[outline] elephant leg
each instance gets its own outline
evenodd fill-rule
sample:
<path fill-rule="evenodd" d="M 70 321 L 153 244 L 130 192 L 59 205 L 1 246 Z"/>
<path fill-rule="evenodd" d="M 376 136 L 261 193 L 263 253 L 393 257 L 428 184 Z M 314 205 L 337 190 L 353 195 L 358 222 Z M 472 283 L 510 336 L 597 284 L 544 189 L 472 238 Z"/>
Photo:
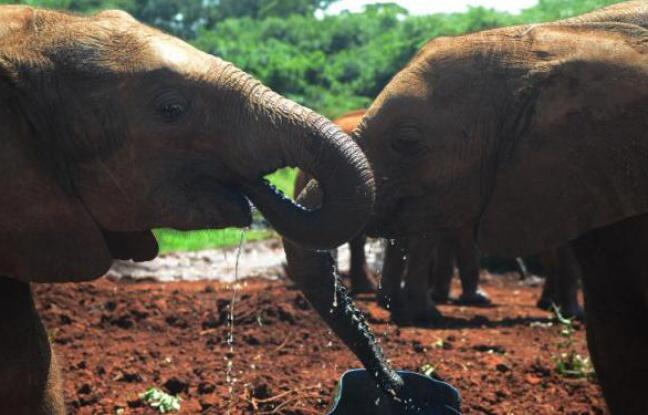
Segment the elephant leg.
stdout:
<path fill-rule="evenodd" d="M 431 298 L 430 293 L 429 279 L 430 257 L 434 242 L 424 237 L 412 237 L 408 238 L 407 249 L 407 267 L 404 277 L 404 286 L 402 295 L 401 306 L 395 309 L 393 315 L 394 320 L 398 323 L 407 324 L 422 324 L 438 322 L 442 317 Z"/>
<path fill-rule="evenodd" d="M 557 294 L 557 280 L 559 279 L 557 273 L 558 265 L 557 251 L 552 249 L 538 254 L 537 257 L 543 268 L 545 273 L 545 281 L 541 295 L 536 305 L 539 308 L 545 310 L 551 310 L 553 304 L 558 305 Z"/>
<path fill-rule="evenodd" d="M 55 356 L 50 346 L 47 333 L 34 306 L 29 284 L 0 276 L 0 313 L 3 317 L 0 321 L 0 390 L 0 399 L 3 413 L 18 415 L 61 415 L 65 414 L 60 378 Z"/>
<path fill-rule="evenodd" d="M 351 294 L 372 293 L 376 291 L 376 284 L 368 266 L 365 253 L 366 236 L 363 234 L 358 236 L 349 242 L 350 250 L 350 267 L 349 274 L 351 282 Z"/>
<path fill-rule="evenodd" d="M 406 264 L 405 259 L 406 254 L 405 245 L 405 240 L 392 240 L 387 244 L 385 254 L 384 262 L 382 271 L 381 282 L 378 288 L 377 299 L 379 305 L 387 309 L 392 309 L 398 306 L 398 301 L 400 297 L 401 285 L 402 279 Z"/>
<path fill-rule="evenodd" d="M 429 279 L 430 283 L 432 299 L 439 304 L 447 303 L 449 299 L 451 287 L 451 283 L 454 272 L 454 246 L 446 238 L 442 238 L 436 245 L 435 250 L 436 255 L 433 255 L 434 259 L 434 263 L 430 268 L 430 275 Z"/>
<path fill-rule="evenodd" d="M 578 285 L 581 278 L 581 271 L 580 266 L 572 250 L 568 245 L 557 248 L 558 269 L 556 274 L 558 278 L 555 285 L 555 297 L 564 317 L 582 319 L 584 315 L 583 310 L 578 301 Z"/>
<path fill-rule="evenodd" d="M 457 303 L 468 305 L 490 305 L 491 301 L 487 294 L 479 287 L 481 255 L 472 235 L 472 230 L 462 230 L 456 237 L 456 251 L 457 265 L 462 287 L 462 293 Z"/>
<path fill-rule="evenodd" d="M 573 244 L 576 256 L 582 266 L 585 298 L 588 346 L 604 396 L 613 415 L 648 415 L 648 331 L 646 325 L 648 314 L 648 263 L 645 258 L 648 247 L 648 215 L 624 221 L 589 233 L 579 239 Z"/>

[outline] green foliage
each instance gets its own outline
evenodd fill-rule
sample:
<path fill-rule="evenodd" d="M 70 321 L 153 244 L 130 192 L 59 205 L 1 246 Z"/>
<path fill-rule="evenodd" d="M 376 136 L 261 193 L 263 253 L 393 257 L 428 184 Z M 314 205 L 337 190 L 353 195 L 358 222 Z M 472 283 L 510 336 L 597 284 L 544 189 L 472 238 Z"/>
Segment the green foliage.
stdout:
<path fill-rule="evenodd" d="M 558 356 L 554 358 L 556 372 L 562 376 L 570 378 L 586 378 L 594 375 L 593 367 L 590 361 L 589 357 L 584 357 L 572 350 L 562 353 Z"/>
<path fill-rule="evenodd" d="M 577 353 L 574 348 L 574 341 L 573 336 L 576 330 L 572 319 L 565 318 L 560 312 L 560 308 L 552 304 L 553 311 L 556 319 L 560 325 L 561 330 L 560 334 L 563 340 L 556 345 L 564 351 L 558 355 L 553 357 L 556 372 L 562 376 L 573 378 L 583 378 L 592 376 L 594 373 L 593 367 L 590 361 L 589 357 L 585 357 Z"/>
<path fill-rule="evenodd" d="M 184 251 L 196 251 L 206 249 L 212 249 L 235 246 L 239 243 L 242 230 L 235 228 L 228 228 L 220 230 L 180 231 L 172 229 L 156 229 L 154 233 L 160 247 L 160 253 Z M 276 235 L 272 230 L 266 229 L 251 229 L 246 232 L 245 241 L 255 241 L 267 239 Z"/>
<path fill-rule="evenodd" d="M 436 367 L 434 365 L 430 364 L 425 364 L 420 367 L 419 372 L 427 376 L 432 376 L 434 375 L 436 371 Z"/>
<path fill-rule="evenodd" d="M 270 17 L 287 17 L 295 14 L 312 16 L 316 10 L 326 9 L 331 4 L 337 0 L 217 0 L 213 2 L 217 7 L 220 20 L 231 18 L 250 17 L 254 19 L 264 19 Z"/>
<path fill-rule="evenodd" d="M 580 0 L 576 1 L 554 0 L 539 0 L 538 5 L 523 12 L 520 16 L 522 20 L 530 22 L 543 22 L 567 18 L 585 13 L 595 9 L 600 8 L 615 3 L 619 3 L 619 0 Z"/>
<path fill-rule="evenodd" d="M 501 26 L 551 20 L 582 13 L 619 0 L 542 0 L 538 5 L 516 16 L 480 7 L 470 8 L 466 13 L 437 14 L 426 16 L 411 16 L 402 8 L 392 4 L 372 5 L 361 13 L 345 13 L 318 19 L 308 14 L 294 15 L 284 18 L 272 17 L 257 21 L 250 17 L 226 19 L 210 29 L 201 29 L 193 43 L 198 47 L 232 62 L 259 78 L 275 90 L 330 117 L 334 117 L 346 111 L 367 106 L 391 79 L 429 39 L 440 36 L 449 36 Z"/>
<path fill-rule="evenodd" d="M 140 399 L 152 408 L 157 410 L 159 413 L 164 414 L 171 412 L 178 412 L 180 409 L 180 403 L 181 399 L 175 396 L 166 393 L 156 388 L 149 388 L 148 390 L 140 395 Z"/>
<path fill-rule="evenodd" d="M 81 13 L 94 13 L 98 11 L 109 9 L 121 9 L 130 13 L 139 20 L 181 37 L 191 39 L 199 28 L 212 28 L 219 22 L 227 19 L 249 17 L 255 19 L 263 19 L 269 17 L 287 17 L 293 15 L 302 15 L 313 16 L 316 11 L 325 9 L 337 0 L 0 0 L 0 4 L 10 3 L 15 4 L 23 4 L 39 7 L 64 10 Z"/>
<path fill-rule="evenodd" d="M 536 6 L 515 15 L 474 6 L 464 13 L 438 14 L 424 16 L 409 16 L 406 10 L 394 4 L 368 5 L 363 13 L 347 13 L 321 18 L 314 17 L 317 10 L 324 10 L 336 0 L 17 0 L 18 3 L 89 13 L 108 8 L 122 8 L 143 21 L 190 40 L 198 47 L 232 62 L 256 76 L 277 91 L 330 117 L 336 116 L 346 111 L 368 106 L 394 74 L 405 65 L 424 43 L 433 37 L 457 35 L 500 26 L 548 21 L 572 16 L 614 3 L 620 0 L 540 0 Z"/>

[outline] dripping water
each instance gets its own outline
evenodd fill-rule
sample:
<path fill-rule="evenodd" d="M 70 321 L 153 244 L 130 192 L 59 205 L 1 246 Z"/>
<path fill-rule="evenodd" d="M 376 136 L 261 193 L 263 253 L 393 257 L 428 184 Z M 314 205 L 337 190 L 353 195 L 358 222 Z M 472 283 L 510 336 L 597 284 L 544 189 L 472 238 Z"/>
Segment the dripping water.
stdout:
<path fill-rule="evenodd" d="M 339 278 L 337 275 L 337 271 L 334 276 L 334 290 L 332 306 L 331 313 L 335 312 L 334 311 L 338 306 L 338 291 L 340 288 L 339 284 L 340 284 Z"/>
<path fill-rule="evenodd" d="M 228 322 L 228 332 L 226 341 L 228 346 L 228 351 L 226 354 L 226 383 L 228 386 L 228 403 L 227 414 L 230 415 L 234 402 L 234 391 L 236 382 L 236 378 L 234 372 L 234 360 L 235 344 L 234 340 L 235 320 L 235 305 L 237 298 L 237 292 L 240 288 L 238 280 L 239 278 L 239 266 L 242 250 L 245 240 L 246 231 L 245 229 L 241 231 L 240 239 L 236 253 L 234 276 L 231 286 L 232 295 L 229 306 L 227 324 Z"/>

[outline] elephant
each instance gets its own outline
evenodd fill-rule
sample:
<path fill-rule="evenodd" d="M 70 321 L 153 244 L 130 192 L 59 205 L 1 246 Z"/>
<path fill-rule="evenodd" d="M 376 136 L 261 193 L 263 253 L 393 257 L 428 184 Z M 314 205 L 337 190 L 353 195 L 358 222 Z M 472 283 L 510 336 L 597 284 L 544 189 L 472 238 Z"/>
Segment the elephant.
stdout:
<path fill-rule="evenodd" d="M 287 240 L 314 249 L 329 249 L 355 236 L 364 227 L 373 205 L 374 189 L 371 169 L 361 149 L 333 123 L 321 116 L 278 95 L 235 66 L 143 24 L 121 11 L 105 11 L 92 16 L 80 16 L 22 6 L 0 6 L 0 192 L 3 196 L 0 214 L 0 276 L 0 337 L 0 397 L 4 413 L 38 415 L 64 414 L 64 408 L 56 359 L 34 305 L 29 283 L 89 281 L 105 274 L 113 259 L 151 260 L 159 249 L 150 229 L 164 227 L 183 230 L 248 226 L 251 221 L 250 200 Z M 285 166 L 303 168 L 322 185 L 323 201 L 317 209 L 306 209 L 285 198 L 263 179 L 265 175 Z"/>
<path fill-rule="evenodd" d="M 482 251 L 506 257 L 522 256 L 568 244 L 582 268 L 588 346 L 604 396 L 612 414 L 635 415 L 648 413 L 648 353 L 648 263 L 645 258 L 648 240 L 648 2 L 632 0 L 564 21 L 495 29 L 462 36 L 436 38 L 427 43 L 379 94 L 354 134 L 372 166 L 376 183 L 376 201 L 368 234 L 396 238 L 470 227 Z"/>
<path fill-rule="evenodd" d="M 354 294 L 372 293 L 376 291 L 377 285 L 373 276 L 367 263 L 365 251 L 365 245 L 367 240 L 366 236 L 362 233 L 349 241 L 350 257 L 350 268 L 348 274 L 351 284 L 351 293 Z M 344 113 L 332 121 L 336 124 L 347 134 L 351 134 L 359 123 L 367 109 L 359 109 Z M 294 187 L 294 194 L 299 195 L 313 177 L 300 170 L 297 174 Z"/>
<path fill-rule="evenodd" d="M 556 22 L 494 29 L 455 37 L 439 37 L 428 42 L 379 94 L 353 135 L 369 160 L 374 173 L 376 197 L 368 235 L 392 238 L 434 234 L 470 227 L 481 250 L 504 257 L 518 257 L 568 244 L 582 269 L 588 347 L 607 404 L 612 414 L 639 415 L 647 414 L 648 334 L 645 323 L 648 313 L 648 171 L 648 4 L 642 0 L 616 4 L 581 16 Z M 348 312 L 346 325 L 331 325 L 381 384 L 398 385 L 372 338 L 353 328 L 354 313 Z M 289 242 L 284 246 L 293 275 L 329 280 L 325 295 L 338 291 L 335 272 L 326 253 L 309 251 Z M 300 202 L 317 207 L 320 189 L 313 182 L 299 196 Z M 330 315 L 341 316 L 345 312 L 335 306 Z"/>

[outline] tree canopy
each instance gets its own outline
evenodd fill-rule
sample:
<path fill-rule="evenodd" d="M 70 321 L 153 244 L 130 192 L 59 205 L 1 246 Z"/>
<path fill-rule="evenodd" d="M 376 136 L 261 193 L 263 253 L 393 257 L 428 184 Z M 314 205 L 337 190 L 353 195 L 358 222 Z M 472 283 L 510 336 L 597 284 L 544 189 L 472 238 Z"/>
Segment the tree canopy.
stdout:
<path fill-rule="evenodd" d="M 475 6 L 462 13 L 436 14 L 414 17 L 395 4 L 378 4 L 367 6 L 362 13 L 322 14 L 335 0 L 21 0 L 23 4 L 88 13 L 110 8 L 118 8 L 128 11 L 140 20 L 186 39 L 199 48 L 228 60 L 259 78 L 270 87 L 287 96 L 331 117 L 347 110 L 367 106 L 396 72 L 405 64 L 426 41 L 437 36 L 454 35 L 507 25 L 555 20 L 583 13 L 620 0 L 539 0 L 538 4 L 516 15 Z"/>

